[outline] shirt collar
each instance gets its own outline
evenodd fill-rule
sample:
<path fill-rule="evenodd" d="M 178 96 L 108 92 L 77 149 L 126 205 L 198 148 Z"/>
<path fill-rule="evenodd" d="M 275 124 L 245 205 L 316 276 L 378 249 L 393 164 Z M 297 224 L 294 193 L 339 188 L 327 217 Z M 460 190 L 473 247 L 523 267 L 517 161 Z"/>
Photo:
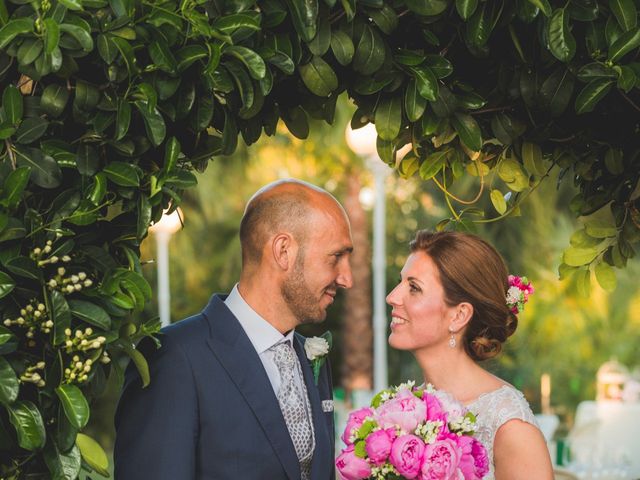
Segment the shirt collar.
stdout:
<path fill-rule="evenodd" d="M 282 335 L 277 329 L 255 311 L 242 297 L 236 284 L 224 302 L 227 307 L 238 320 L 258 354 L 261 354 L 275 345 L 288 340 L 293 347 L 293 338 L 295 330 L 289 331 L 286 335 Z"/>

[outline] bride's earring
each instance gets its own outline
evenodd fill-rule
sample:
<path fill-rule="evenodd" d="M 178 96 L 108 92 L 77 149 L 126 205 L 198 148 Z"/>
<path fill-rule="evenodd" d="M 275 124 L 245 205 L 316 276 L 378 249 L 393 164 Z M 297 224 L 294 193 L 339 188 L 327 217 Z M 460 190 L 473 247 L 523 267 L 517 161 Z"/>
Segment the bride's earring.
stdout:
<path fill-rule="evenodd" d="M 456 346 L 456 341 L 452 327 L 449 327 L 449 331 L 451 334 L 449 341 L 449 344 L 450 348 L 455 348 Z"/>

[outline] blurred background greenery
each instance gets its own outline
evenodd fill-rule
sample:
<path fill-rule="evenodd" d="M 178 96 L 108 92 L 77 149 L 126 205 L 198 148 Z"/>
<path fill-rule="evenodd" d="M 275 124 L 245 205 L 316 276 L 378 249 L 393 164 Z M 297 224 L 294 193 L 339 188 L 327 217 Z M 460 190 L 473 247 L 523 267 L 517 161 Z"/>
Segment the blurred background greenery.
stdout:
<path fill-rule="evenodd" d="M 304 141 L 294 138 L 282 127 L 274 137 L 264 138 L 251 147 L 240 147 L 234 156 L 215 158 L 200 177 L 198 187 L 186 193 L 182 208 L 185 220 L 184 229 L 173 236 L 170 245 L 171 319 L 177 321 L 201 310 L 213 293 L 228 292 L 238 279 L 240 267 L 239 224 L 246 200 L 261 186 L 277 178 L 296 177 L 326 188 L 347 206 L 362 254 L 354 268 L 355 285 L 348 301 L 342 293 L 323 325 L 301 327 L 302 334 L 313 335 L 330 329 L 334 336 L 334 347 L 331 353 L 335 385 L 342 392 L 371 383 L 370 334 L 371 305 L 369 244 L 371 220 L 369 201 L 373 180 L 364 163 L 351 152 L 344 141 L 344 127 L 351 115 L 350 106 L 339 105 L 335 127 L 319 123 L 312 125 L 310 137 Z M 595 399 L 596 373 L 601 364 L 613 357 L 632 369 L 640 364 L 640 292 L 637 286 L 640 269 L 637 259 L 631 260 L 625 270 L 618 272 L 618 287 L 612 294 L 593 284 L 587 297 L 579 295 L 573 279 L 558 280 L 557 267 L 577 223 L 567 206 L 575 193 L 565 181 L 558 190 L 557 178 L 549 178 L 524 204 L 521 215 L 499 222 L 477 224 L 477 233 L 492 242 L 503 255 L 512 273 L 529 276 L 536 287 L 535 295 L 520 318 L 518 328 L 500 356 L 486 364 L 487 368 L 524 391 L 535 413 L 541 410 L 540 380 L 542 373 L 549 373 L 552 382 L 551 407 L 562 419 L 565 432 L 571 424 L 576 405 L 582 400 Z M 394 286 L 407 254 L 409 241 L 417 229 L 432 228 L 449 213 L 441 192 L 431 183 L 422 182 L 419 178 L 402 179 L 394 174 L 387 179 L 387 292 Z M 119 392 L 116 384 L 110 384 L 108 392 L 94 407 L 88 433 L 110 450 L 114 440 L 113 417 Z M 394 385 L 411 378 L 420 381 L 419 372 L 409 353 L 389 350 L 389 382 Z M 143 245 L 142 259 L 147 261 L 144 271 L 152 286 L 156 285 L 154 240 L 152 234 Z M 480 186 L 470 176 L 456 190 L 456 195 L 472 199 Z M 157 316 L 157 304 L 151 301 L 143 315 L 150 317 Z"/>

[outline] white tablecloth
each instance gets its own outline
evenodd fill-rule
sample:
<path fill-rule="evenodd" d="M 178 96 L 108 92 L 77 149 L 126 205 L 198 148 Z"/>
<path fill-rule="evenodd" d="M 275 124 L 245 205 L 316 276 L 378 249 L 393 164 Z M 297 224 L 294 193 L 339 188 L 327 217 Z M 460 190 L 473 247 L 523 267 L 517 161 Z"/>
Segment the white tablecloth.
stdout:
<path fill-rule="evenodd" d="M 609 469 L 624 467 L 630 478 L 640 478 L 640 403 L 625 403 L 609 401 L 602 402 L 584 401 L 579 404 L 576 413 L 575 423 L 568 437 L 573 464 L 584 468 Z"/>

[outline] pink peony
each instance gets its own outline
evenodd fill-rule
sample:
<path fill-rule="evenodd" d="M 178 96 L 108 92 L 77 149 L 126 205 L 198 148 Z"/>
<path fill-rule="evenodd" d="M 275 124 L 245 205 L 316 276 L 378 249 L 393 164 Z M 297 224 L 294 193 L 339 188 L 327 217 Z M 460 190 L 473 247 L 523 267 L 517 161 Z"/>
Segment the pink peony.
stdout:
<path fill-rule="evenodd" d="M 423 400 L 426 406 L 426 419 L 429 421 L 442 421 L 445 426 L 447 422 L 447 415 L 441 403 L 436 396 L 425 391 L 423 395 Z"/>
<path fill-rule="evenodd" d="M 458 468 L 461 452 L 454 440 L 447 438 L 428 445 L 427 444 L 424 454 L 424 462 L 421 469 L 421 475 L 420 480 L 458 480 Z"/>
<path fill-rule="evenodd" d="M 446 392 L 439 390 L 434 393 L 440 403 L 442 408 L 446 414 L 448 420 L 466 415 L 467 411 L 466 407 L 449 394 Z"/>
<path fill-rule="evenodd" d="M 460 463 L 459 467 L 463 475 L 465 480 L 481 480 L 489 471 L 489 459 L 485 448 L 477 439 L 464 435 L 458 438 L 458 445 L 461 451 Z"/>
<path fill-rule="evenodd" d="M 421 438 L 414 435 L 404 435 L 397 438 L 393 443 L 389 457 L 389 461 L 396 469 L 400 475 L 409 480 L 416 478 L 420 471 L 423 454 L 425 450 L 425 445 Z"/>
<path fill-rule="evenodd" d="M 354 445 L 349 445 L 338 457 L 336 460 L 336 466 L 342 480 L 360 480 L 368 478 L 371 473 L 371 468 L 366 460 L 355 455 L 354 450 L 355 449 Z"/>
<path fill-rule="evenodd" d="M 361 426 L 367 417 L 372 416 L 374 412 L 370 407 L 365 407 L 354 411 L 350 413 L 345 430 L 342 436 L 342 439 L 347 446 L 351 444 L 350 438 Z"/>
<path fill-rule="evenodd" d="M 375 464 L 379 466 L 386 462 L 390 453 L 392 444 L 396 436 L 394 429 L 391 428 L 387 429 L 382 429 L 371 433 L 365 440 L 366 443 L 365 448 L 369 459 Z"/>
<path fill-rule="evenodd" d="M 401 390 L 394 398 L 386 402 L 379 407 L 374 418 L 382 429 L 399 427 L 405 433 L 413 433 L 418 425 L 425 420 L 427 407 L 425 403 L 414 395 L 410 390 Z"/>

